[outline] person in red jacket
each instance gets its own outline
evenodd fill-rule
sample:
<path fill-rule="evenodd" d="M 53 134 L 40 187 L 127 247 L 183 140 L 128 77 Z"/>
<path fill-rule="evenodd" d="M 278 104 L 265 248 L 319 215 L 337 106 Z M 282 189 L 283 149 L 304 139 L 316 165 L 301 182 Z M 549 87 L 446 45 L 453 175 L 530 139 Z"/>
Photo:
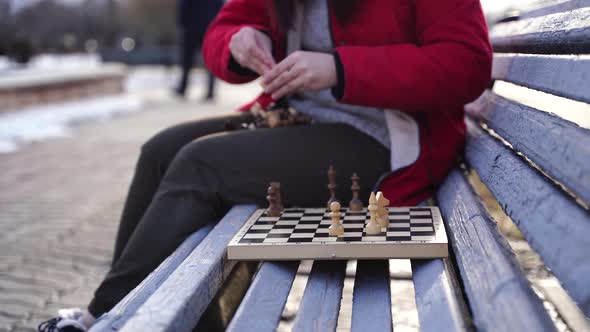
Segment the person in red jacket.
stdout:
<path fill-rule="evenodd" d="M 204 39 L 204 61 L 216 76 L 230 83 L 244 83 L 260 78 L 265 93 L 241 110 L 266 108 L 273 102 L 285 104 L 311 120 L 310 124 L 266 129 L 223 131 L 228 123 L 252 122 L 250 112 L 181 124 L 161 132 L 143 145 L 121 221 L 111 269 L 96 291 L 87 311 L 70 310 L 40 327 L 50 332 L 73 326 L 82 331 L 97 317 L 109 310 L 161 263 L 189 235 L 207 223 L 215 223 L 232 205 L 247 203 L 265 205 L 266 189 L 270 181 L 280 181 L 285 205 L 323 207 L 327 198 L 325 171 L 331 163 L 337 167 L 338 197 L 344 201 L 350 199 L 348 176 L 357 172 L 362 179 L 361 197 L 367 197 L 371 190 L 381 190 L 393 205 L 414 205 L 432 196 L 435 189 L 454 165 L 463 147 L 465 136 L 463 105 L 478 97 L 490 81 L 492 50 L 479 0 L 234 0 L 227 2 L 209 28 Z"/>

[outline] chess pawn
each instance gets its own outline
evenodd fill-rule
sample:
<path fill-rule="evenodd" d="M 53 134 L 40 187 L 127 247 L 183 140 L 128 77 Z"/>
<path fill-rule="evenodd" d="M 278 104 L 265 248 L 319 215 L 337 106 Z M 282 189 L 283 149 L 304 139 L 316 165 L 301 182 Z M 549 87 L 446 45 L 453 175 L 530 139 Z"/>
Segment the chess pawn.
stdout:
<path fill-rule="evenodd" d="M 329 232 L 330 236 L 340 236 L 344 235 L 344 230 L 343 226 L 340 222 L 340 212 L 341 206 L 339 202 L 333 202 L 330 204 L 330 208 L 331 212 L 330 215 L 332 222 L 331 221 L 331 226 L 329 228 Z"/>
<path fill-rule="evenodd" d="M 378 206 L 377 213 L 377 220 L 380 225 L 385 228 L 389 227 L 389 212 L 386 207 L 386 206 L 390 204 L 390 201 L 386 198 L 385 197 L 382 192 L 378 192 L 376 196 L 377 206 Z"/>
<path fill-rule="evenodd" d="M 367 235 L 376 235 L 381 233 L 381 226 L 377 221 L 377 213 L 378 207 L 376 197 L 374 192 L 372 192 L 369 200 L 369 204 L 368 209 L 370 214 L 370 218 L 369 223 L 365 226 L 365 231 Z"/>
<path fill-rule="evenodd" d="M 363 203 L 362 202 L 359 198 L 360 185 L 359 184 L 359 179 L 358 174 L 354 173 L 351 178 L 352 186 L 351 184 L 351 189 L 353 197 L 349 204 L 349 208 L 351 212 L 358 212 L 362 211 L 363 207 Z"/>

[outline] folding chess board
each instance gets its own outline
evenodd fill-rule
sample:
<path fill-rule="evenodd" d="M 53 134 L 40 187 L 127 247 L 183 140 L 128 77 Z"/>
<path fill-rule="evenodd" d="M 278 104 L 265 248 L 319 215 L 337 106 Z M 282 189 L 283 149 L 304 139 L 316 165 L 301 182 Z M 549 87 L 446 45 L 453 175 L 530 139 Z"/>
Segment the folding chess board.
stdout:
<path fill-rule="evenodd" d="M 408 207 L 406 208 L 389 208 L 389 227 L 383 228 L 381 234 L 367 235 L 363 229 L 371 217 L 366 209 L 360 212 L 350 212 L 345 208 L 341 210 L 341 219 L 344 229 L 344 235 L 339 237 L 330 236 L 328 229 L 331 223 L 330 211 L 323 208 L 297 208 L 285 209 L 279 218 L 265 215 L 266 209 L 260 209 L 255 212 L 227 246 L 228 259 L 245 260 L 290 260 L 313 259 L 376 259 L 399 258 L 435 258 L 448 256 L 448 242 L 439 209 L 435 207 Z"/>

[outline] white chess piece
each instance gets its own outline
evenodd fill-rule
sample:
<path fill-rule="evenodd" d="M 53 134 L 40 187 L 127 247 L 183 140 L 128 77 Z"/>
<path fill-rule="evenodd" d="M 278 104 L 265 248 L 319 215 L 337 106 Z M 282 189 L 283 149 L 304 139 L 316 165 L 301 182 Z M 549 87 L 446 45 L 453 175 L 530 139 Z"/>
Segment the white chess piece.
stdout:
<path fill-rule="evenodd" d="M 381 225 L 376 221 L 378 207 L 376 197 L 374 192 L 372 192 L 369 200 L 369 204 L 368 209 L 370 214 L 370 218 L 369 223 L 365 226 L 365 231 L 367 235 L 376 235 L 381 233 Z"/>
<path fill-rule="evenodd" d="M 341 206 L 339 202 L 335 201 L 330 204 L 330 208 L 331 212 L 330 215 L 332 222 L 331 220 L 331 225 L 329 228 L 329 234 L 332 236 L 340 236 L 344 235 L 344 229 L 341 223 L 340 222 L 340 212 Z"/>
<path fill-rule="evenodd" d="M 386 207 L 386 206 L 390 204 L 390 201 L 386 198 L 385 197 L 382 192 L 378 192 L 376 196 L 377 203 L 378 207 L 377 214 L 377 220 L 381 227 L 386 228 L 389 226 L 389 212 Z"/>

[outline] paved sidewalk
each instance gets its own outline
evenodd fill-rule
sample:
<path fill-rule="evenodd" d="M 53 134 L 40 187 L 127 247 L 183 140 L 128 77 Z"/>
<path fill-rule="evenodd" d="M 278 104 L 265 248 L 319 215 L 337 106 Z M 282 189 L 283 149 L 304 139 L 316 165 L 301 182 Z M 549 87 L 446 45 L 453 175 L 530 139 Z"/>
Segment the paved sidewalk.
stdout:
<path fill-rule="evenodd" d="M 96 123 L 81 124 L 74 130 L 71 138 L 54 139 L 25 146 L 18 152 L 10 154 L 0 154 L 0 331 L 35 331 L 39 322 L 55 315 L 57 309 L 64 307 L 84 307 L 91 298 L 93 291 L 107 270 L 112 252 L 118 219 L 140 146 L 149 137 L 161 129 L 173 124 L 210 115 L 218 115 L 229 111 L 256 92 L 255 86 L 237 88 L 224 85 L 220 91 L 223 103 L 199 105 L 197 98 L 201 94 L 197 86 L 192 101 L 182 102 L 166 96 L 168 92 L 163 90 L 142 92 L 148 96 L 144 111 Z"/>

